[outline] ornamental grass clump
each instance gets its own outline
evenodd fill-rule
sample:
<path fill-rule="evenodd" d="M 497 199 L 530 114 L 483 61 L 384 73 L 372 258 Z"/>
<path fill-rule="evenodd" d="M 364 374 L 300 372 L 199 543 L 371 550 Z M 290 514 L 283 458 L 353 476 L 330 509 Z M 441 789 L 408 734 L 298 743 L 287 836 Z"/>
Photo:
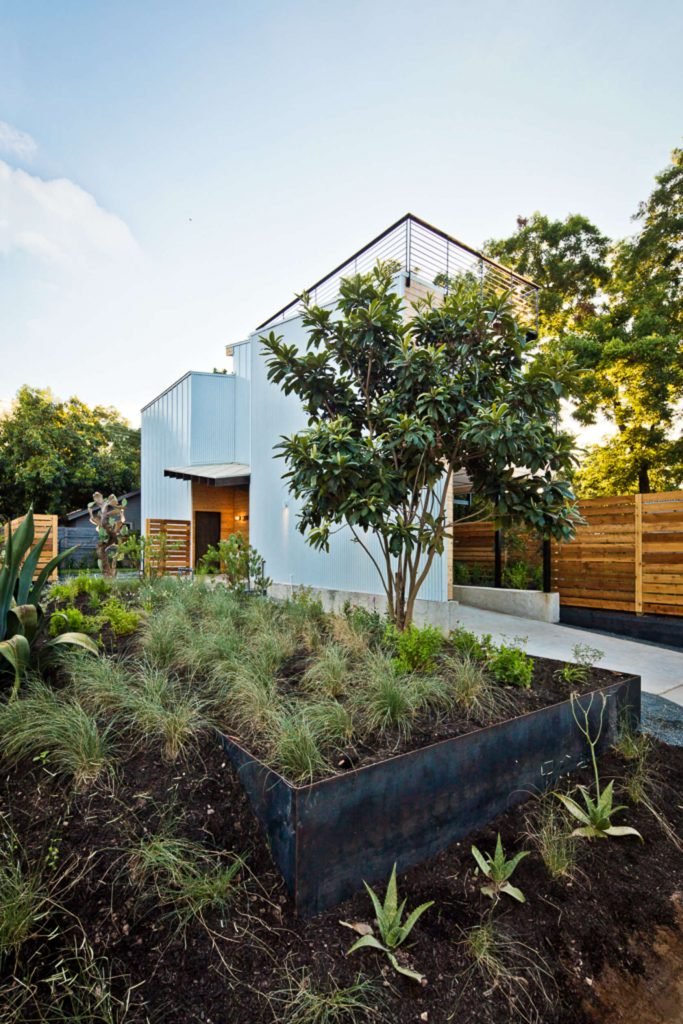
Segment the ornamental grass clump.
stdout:
<path fill-rule="evenodd" d="M 314 776 L 326 771 L 327 763 L 323 755 L 318 736 L 304 711 L 294 711 L 283 715 L 277 721 L 273 730 L 272 749 L 272 759 L 278 769 L 288 778 L 295 782 L 311 782 Z"/>
<path fill-rule="evenodd" d="M 341 697 L 347 690 L 351 668 L 351 661 L 349 652 L 339 643 L 331 642 L 320 648 L 302 678 L 302 686 L 311 693 L 333 698 Z"/>
<path fill-rule="evenodd" d="M 0 971 L 4 966 L 7 958 L 17 953 L 22 945 L 40 928 L 51 908 L 51 900 L 40 873 L 28 863 L 15 832 L 5 816 L 0 816 Z"/>
<path fill-rule="evenodd" d="M 401 672 L 393 658 L 384 654 L 370 653 L 360 668 L 361 677 L 357 687 L 350 697 L 350 702 L 357 719 L 366 733 L 396 734 L 399 740 L 410 735 L 414 720 L 422 704 L 420 693 L 413 677 Z"/>
<path fill-rule="evenodd" d="M 76 698 L 62 691 L 56 692 L 38 680 L 31 680 L 24 695 L 0 707 L 0 756 L 13 765 L 26 758 L 38 759 L 51 772 L 69 777 L 77 789 L 83 789 L 100 779 L 113 765 L 113 744 L 110 726 L 100 727 L 95 717 L 86 711 Z"/>

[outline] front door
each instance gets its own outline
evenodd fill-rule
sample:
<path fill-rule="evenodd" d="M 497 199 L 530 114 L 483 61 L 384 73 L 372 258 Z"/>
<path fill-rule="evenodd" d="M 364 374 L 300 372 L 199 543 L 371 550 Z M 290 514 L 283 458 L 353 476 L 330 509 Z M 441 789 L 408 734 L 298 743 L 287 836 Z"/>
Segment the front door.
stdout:
<path fill-rule="evenodd" d="M 220 540 L 221 517 L 220 512 L 207 512 L 197 511 L 195 515 L 195 568 L 201 558 L 207 551 L 210 546 L 217 546 Z"/>

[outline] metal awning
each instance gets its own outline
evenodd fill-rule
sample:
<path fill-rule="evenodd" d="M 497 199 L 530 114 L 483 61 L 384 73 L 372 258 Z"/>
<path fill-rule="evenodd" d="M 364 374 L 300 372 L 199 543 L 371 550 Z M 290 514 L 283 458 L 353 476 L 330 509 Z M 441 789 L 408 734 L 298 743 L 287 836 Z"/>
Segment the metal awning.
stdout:
<path fill-rule="evenodd" d="M 215 486 L 227 486 L 248 483 L 250 476 L 250 465 L 231 462 L 233 463 L 207 464 L 165 468 L 164 476 L 177 479 L 192 481 Z"/>

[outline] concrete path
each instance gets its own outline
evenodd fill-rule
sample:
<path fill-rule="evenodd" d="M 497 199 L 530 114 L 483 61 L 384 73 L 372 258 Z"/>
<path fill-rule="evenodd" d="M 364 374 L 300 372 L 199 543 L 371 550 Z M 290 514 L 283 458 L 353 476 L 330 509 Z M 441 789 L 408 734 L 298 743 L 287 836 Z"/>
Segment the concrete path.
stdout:
<path fill-rule="evenodd" d="M 495 642 L 504 638 L 527 637 L 525 648 L 529 654 L 567 661 L 573 661 L 572 648 L 578 643 L 587 644 L 605 653 L 598 663 L 601 667 L 640 675 L 644 692 L 661 696 L 683 707 L 683 652 L 561 625 L 555 625 L 495 612 L 487 611 L 459 604 L 457 608 L 457 618 L 464 627 L 478 634 L 491 633 Z"/>

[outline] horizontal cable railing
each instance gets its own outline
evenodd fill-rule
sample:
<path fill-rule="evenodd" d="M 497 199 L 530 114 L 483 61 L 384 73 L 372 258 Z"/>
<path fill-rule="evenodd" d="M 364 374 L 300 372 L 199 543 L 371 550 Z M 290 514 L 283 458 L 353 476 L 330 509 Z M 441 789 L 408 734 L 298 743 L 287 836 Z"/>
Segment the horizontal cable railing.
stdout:
<path fill-rule="evenodd" d="M 409 280 L 416 278 L 422 283 L 434 287 L 435 293 L 444 293 L 455 279 L 467 276 L 478 282 L 484 294 L 507 292 L 520 319 L 530 326 L 536 326 L 538 286 L 532 281 L 514 272 L 411 214 L 407 215 L 306 290 L 314 303 L 321 306 L 333 302 L 339 294 L 341 280 L 354 274 L 369 272 L 380 261 L 397 263 L 397 271 L 405 274 Z M 302 310 L 302 301 L 298 297 L 260 325 L 258 331 L 300 314 Z"/>

